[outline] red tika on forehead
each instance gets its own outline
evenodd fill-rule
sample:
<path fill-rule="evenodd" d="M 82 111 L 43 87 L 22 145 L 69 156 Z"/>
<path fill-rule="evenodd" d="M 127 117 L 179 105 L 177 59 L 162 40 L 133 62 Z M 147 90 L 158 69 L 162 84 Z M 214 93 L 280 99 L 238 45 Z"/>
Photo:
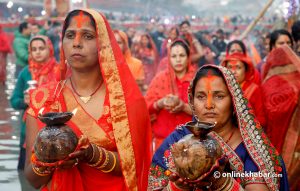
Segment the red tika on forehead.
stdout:
<path fill-rule="evenodd" d="M 89 21 L 89 20 L 88 16 L 84 15 L 83 12 L 84 11 L 80 11 L 79 15 L 75 16 L 74 19 L 75 19 L 77 23 L 77 27 L 80 28 L 81 28 L 83 23 Z"/>
<path fill-rule="evenodd" d="M 89 17 L 85 15 L 84 15 L 83 11 L 80 11 L 79 15 L 75 16 L 74 19 L 75 19 L 77 24 L 77 28 L 79 29 L 81 28 L 83 23 L 85 22 L 89 22 Z M 78 43 L 80 39 L 80 35 L 79 31 L 77 31 L 75 37 L 75 39 L 74 40 Z"/>
<path fill-rule="evenodd" d="M 237 68 L 237 64 L 241 61 L 237 60 L 231 60 L 229 61 L 228 60 L 227 66 L 227 68 L 229 63 L 230 63 L 231 67 L 231 70 L 235 71 Z"/>
<path fill-rule="evenodd" d="M 217 76 L 213 76 L 211 73 L 211 71 L 208 71 L 207 77 L 205 78 L 206 82 L 205 85 L 208 92 L 207 103 L 207 107 L 211 107 L 212 103 L 212 93 L 211 86 L 211 82 L 214 81 Z"/>

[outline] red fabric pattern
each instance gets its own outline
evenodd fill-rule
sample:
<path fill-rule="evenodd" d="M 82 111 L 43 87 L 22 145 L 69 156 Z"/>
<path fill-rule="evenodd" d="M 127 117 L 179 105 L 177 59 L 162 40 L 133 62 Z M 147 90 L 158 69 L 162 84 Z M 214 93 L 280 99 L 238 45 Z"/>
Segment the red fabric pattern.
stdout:
<path fill-rule="evenodd" d="M 285 136 L 291 122 L 292 116 L 299 101 L 300 91 L 300 60 L 291 49 L 285 46 L 275 49 L 269 54 L 263 73 L 264 81 L 262 85 L 262 89 L 265 99 L 264 103 L 266 108 L 267 118 L 268 122 L 267 133 L 271 141 L 279 152 L 282 152 L 282 147 L 285 141 Z M 291 65 L 296 69 L 292 72 L 283 72 L 282 68 L 274 72 L 279 67 L 289 66 L 287 65 Z"/>
<path fill-rule="evenodd" d="M 121 80 L 122 86 L 125 96 L 128 118 L 130 126 L 130 130 L 134 148 L 135 159 L 136 163 L 136 167 L 138 190 L 142 191 L 147 190 L 148 182 L 148 170 L 150 166 L 151 160 L 151 140 L 152 136 L 150 132 L 149 134 L 151 128 L 149 118 L 147 114 L 147 106 L 145 101 L 135 81 L 130 74 L 130 71 L 124 59 L 121 51 L 119 51 L 119 46 L 116 41 L 113 33 L 106 19 L 104 18 L 109 35 L 111 43 L 112 48 L 114 52 L 115 58 L 121 58 L 116 60 L 119 74 Z"/>

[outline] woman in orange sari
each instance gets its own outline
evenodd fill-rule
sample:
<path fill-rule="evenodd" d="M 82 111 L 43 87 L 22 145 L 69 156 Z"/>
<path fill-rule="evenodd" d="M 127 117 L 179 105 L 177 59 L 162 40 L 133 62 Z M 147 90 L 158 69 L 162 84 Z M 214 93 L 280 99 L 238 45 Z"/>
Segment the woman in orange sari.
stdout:
<path fill-rule="evenodd" d="M 150 162 L 150 147 L 151 143 L 150 124 L 146 104 L 133 78 L 115 39 L 114 34 L 104 16 L 96 11 L 88 9 L 83 10 L 75 10 L 69 13 L 65 20 L 62 35 L 61 68 L 61 81 L 57 83 L 52 83 L 39 88 L 31 93 L 31 102 L 27 118 L 26 146 L 27 146 L 25 174 L 30 183 L 37 188 L 44 190 L 69 191 L 99 191 L 103 190 L 120 191 L 126 190 L 139 191 L 147 190 L 147 173 Z M 35 154 L 31 152 L 37 133 L 43 126 L 37 117 L 42 107 L 44 112 L 59 112 L 72 111 L 76 108 L 77 112 L 67 124 L 79 138 L 79 149 L 68 155 L 66 159 L 55 163 L 54 169 L 52 163 L 42 163 L 36 160 Z M 71 75 L 66 79 L 66 62 L 71 67 Z"/>
<path fill-rule="evenodd" d="M 244 95 L 249 101 L 250 104 L 254 111 L 255 115 L 257 119 L 260 123 L 262 127 L 266 127 L 267 123 L 266 118 L 265 120 L 265 115 L 263 103 L 263 99 L 260 86 L 255 83 L 254 81 L 254 77 L 255 69 L 249 57 L 248 57 L 241 53 L 236 52 L 230 55 L 227 55 L 223 61 L 221 65 L 226 67 L 232 71 L 241 87 L 243 91 Z"/>
<path fill-rule="evenodd" d="M 154 133 L 154 150 L 159 147 L 162 142 L 175 128 L 179 124 L 184 123 L 191 120 L 191 111 L 187 103 L 188 102 L 187 91 L 189 84 L 192 79 L 195 72 L 191 66 L 190 59 L 190 54 L 188 45 L 182 40 L 176 40 L 170 45 L 169 58 L 169 63 L 168 69 L 160 73 L 155 77 L 150 85 L 145 97 L 148 105 L 149 112 L 153 121 L 152 122 L 152 129 Z"/>
<path fill-rule="evenodd" d="M 115 30 L 114 32 L 116 40 L 119 45 L 126 60 L 126 64 L 127 63 L 132 74 L 135 79 L 141 90 L 143 90 L 145 75 L 142 63 L 141 61 L 135 58 L 131 55 L 131 53 L 128 42 L 128 38 L 125 32 L 119 30 Z"/>
<path fill-rule="evenodd" d="M 283 45 L 285 46 L 278 47 L 271 51 L 267 59 L 263 72 L 262 92 L 265 98 L 264 102 L 266 110 L 266 118 L 268 121 L 267 132 L 268 136 L 275 147 L 281 153 L 286 165 L 289 177 L 290 187 L 299 188 L 300 184 L 299 172 L 300 170 L 300 135 L 299 131 L 300 123 L 300 62 L 299 58 L 288 45 Z"/>

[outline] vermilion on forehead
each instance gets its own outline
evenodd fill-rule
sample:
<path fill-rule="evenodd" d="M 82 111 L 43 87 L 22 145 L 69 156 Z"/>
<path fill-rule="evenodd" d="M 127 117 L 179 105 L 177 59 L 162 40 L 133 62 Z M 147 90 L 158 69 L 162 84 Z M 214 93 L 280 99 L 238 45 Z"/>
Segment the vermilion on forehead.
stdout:
<path fill-rule="evenodd" d="M 231 60 L 227 62 L 227 64 L 236 65 L 240 63 L 242 63 L 238 60 Z"/>
<path fill-rule="evenodd" d="M 203 92 L 212 91 L 212 92 L 219 91 L 223 91 L 223 87 L 222 89 L 221 86 L 225 85 L 223 80 L 222 77 L 211 74 L 212 75 L 203 77 L 198 81 L 196 86 L 197 92 L 200 92 L 205 91 Z"/>
<path fill-rule="evenodd" d="M 81 28 L 83 23 L 91 21 L 89 20 L 91 19 L 87 16 L 83 14 L 83 11 L 80 11 L 79 15 L 75 16 L 74 19 L 74 21 L 75 19 L 77 23 L 77 27 L 80 28 Z"/>
<path fill-rule="evenodd" d="M 205 82 L 205 86 L 208 93 L 207 105 L 210 106 L 211 106 L 212 98 L 212 89 L 211 84 L 217 77 L 218 76 L 213 76 L 211 73 L 211 71 L 208 71 L 208 73 L 207 77 L 204 78 Z"/>

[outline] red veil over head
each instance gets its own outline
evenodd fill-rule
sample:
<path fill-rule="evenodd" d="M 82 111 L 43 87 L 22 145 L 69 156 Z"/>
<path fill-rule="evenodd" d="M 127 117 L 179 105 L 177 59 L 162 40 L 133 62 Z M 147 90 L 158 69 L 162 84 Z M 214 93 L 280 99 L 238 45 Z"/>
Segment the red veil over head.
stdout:
<path fill-rule="evenodd" d="M 120 49 L 115 39 L 114 34 L 109 25 L 105 17 L 97 11 L 89 9 L 82 9 L 81 11 L 86 12 L 91 15 L 95 22 L 96 28 L 99 65 L 107 92 L 106 92 L 109 102 L 109 110 L 111 118 L 112 131 L 120 162 L 123 178 L 118 179 L 118 176 L 109 176 L 119 180 L 126 187 L 122 190 L 139 191 L 147 190 L 148 178 L 148 171 L 151 159 L 151 137 L 150 122 L 146 103 L 131 73 Z M 80 165 L 67 170 L 55 170 L 52 180 L 52 189 L 67 190 L 73 190 L 82 191 L 88 188 L 83 188 L 83 184 L 85 176 L 83 174 L 88 172 L 92 182 L 102 181 L 105 185 L 106 180 L 98 176 L 100 172 L 95 169 L 88 168 L 84 168 L 84 165 Z M 55 103 L 55 99 L 56 95 L 44 88 L 46 92 L 45 95 L 50 95 L 50 99 L 38 99 L 39 93 L 39 88 L 32 94 L 31 98 L 32 102 L 37 101 L 39 102 L 35 108 L 31 105 L 32 114 L 36 116 L 40 108 L 45 106 L 50 101 L 50 109 Z M 63 50 L 62 49 L 60 66 L 61 74 L 61 80 L 65 79 L 67 75 L 67 67 Z M 88 138 L 100 139 L 97 134 L 88 134 Z M 86 185 L 93 190 L 106 189 L 96 187 L 92 185 Z M 68 102 L 61 95 L 62 102 Z M 113 189 L 115 185 L 109 185 Z M 70 121 L 75 120 L 74 117 Z"/>
<path fill-rule="evenodd" d="M 59 79 L 59 72 L 57 63 L 54 56 L 54 49 L 51 40 L 46 36 L 41 35 L 37 35 L 31 39 L 29 44 L 28 47 L 29 56 L 28 60 L 29 64 L 29 70 L 32 76 L 32 80 L 36 80 L 37 81 L 39 85 L 46 83 L 50 81 L 57 80 Z M 49 50 L 49 58 L 43 63 L 38 63 L 33 59 L 32 54 L 31 45 L 33 41 L 38 39 L 42 39 L 45 43 L 46 46 Z"/>
<path fill-rule="evenodd" d="M 227 62 L 230 61 L 240 61 L 244 63 L 246 65 L 247 69 L 244 82 L 243 83 L 243 89 L 246 89 L 250 84 L 250 83 L 254 82 L 255 75 L 254 77 L 255 70 L 251 60 L 248 56 L 242 53 L 237 53 L 239 52 L 228 55 L 230 54 L 226 55 L 226 56 L 222 62 L 222 64 L 220 65 L 227 67 Z"/>
<path fill-rule="evenodd" d="M 95 19 L 98 44 L 99 49 L 98 54 L 100 67 L 105 84 L 108 90 L 113 129 L 114 134 L 122 168 L 123 175 L 127 186 L 127 190 L 146 190 L 147 184 L 148 169 L 150 165 L 151 155 L 151 146 L 150 123 L 146 104 L 126 63 L 122 53 L 115 39 L 113 31 L 111 29 L 109 24 L 104 16 L 95 10 L 87 9 L 82 10 L 89 13 Z M 61 63 L 64 64 L 64 55 Z"/>
<path fill-rule="evenodd" d="M 299 103 L 300 91 L 300 59 L 288 46 L 284 46 L 279 48 L 274 49 L 268 56 L 266 64 L 263 73 L 263 79 L 262 88 L 265 100 L 265 105 L 268 123 L 267 132 L 272 142 L 279 152 L 282 152 L 283 146 L 286 139 L 286 135 L 289 128 L 299 128 L 299 124 L 293 124 L 292 119 L 296 108 Z M 291 127 L 294 125 L 296 127 Z"/>

